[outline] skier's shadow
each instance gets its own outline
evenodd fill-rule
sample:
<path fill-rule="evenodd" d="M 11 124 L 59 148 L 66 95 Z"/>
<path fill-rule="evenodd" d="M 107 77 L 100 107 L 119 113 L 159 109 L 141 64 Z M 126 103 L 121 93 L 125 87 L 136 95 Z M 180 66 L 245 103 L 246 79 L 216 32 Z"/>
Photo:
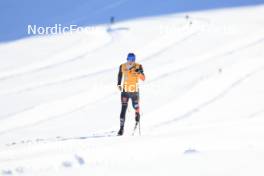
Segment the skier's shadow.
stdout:
<path fill-rule="evenodd" d="M 23 140 L 18 142 L 14 142 L 6 144 L 8 147 L 17 145 L 22 144 L 35 144 L 40 143 L 55 142 L 64 141 L 79 140 L 83 140 L 99 138 L 104 138 L 113 137 L 117 136 L 117 131 L 109 131 L 111 132 L 107 132 L 100 134 L 92 134 L 88 136 L 72 137 L 64 137 L 58 136 L 55 138 L 45 138 L 47 139 L 39 138 L 31 140 Z"/>
<path fill-rule="evenodd" d="M 112 33 L 113 32 L 124 31 L 128 31 L 131 29 L 127 27 L 120 27 L 114 28 L 112 27 L 108 27 L 107 30 L 107 32 Z"/>
<path fill-rule="evenodd" d="M 101 138 L 113 137 L 117 135 L 116 134 L 117 132 L 115 131 L 113 131 L 108 134 L 97 134 L 89 136 L 74 137 L 66 138 L 59 138 L 59 141 L 63 141 L 76 140 L 84 140 L 88 139 Z"/>

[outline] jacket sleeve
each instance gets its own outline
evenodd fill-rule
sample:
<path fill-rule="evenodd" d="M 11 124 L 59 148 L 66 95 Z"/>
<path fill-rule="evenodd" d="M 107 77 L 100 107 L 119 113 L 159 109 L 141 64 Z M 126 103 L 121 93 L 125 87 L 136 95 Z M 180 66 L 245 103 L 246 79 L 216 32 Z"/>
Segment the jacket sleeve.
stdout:
<path fill-rule="evenodd" d="M 122 65 L 120 65 L 118 75 L 118 80 L 117 85 L 121 85 L 122 79 L 122 74 L 123 76 L 122 71 Z"/>
<path fill-rule="evenodd" d="M 139 66 L 140 74 L 140 79 L 143 81 L 145 81 L 145 76 L 144 71 L 142 65 Z"/>

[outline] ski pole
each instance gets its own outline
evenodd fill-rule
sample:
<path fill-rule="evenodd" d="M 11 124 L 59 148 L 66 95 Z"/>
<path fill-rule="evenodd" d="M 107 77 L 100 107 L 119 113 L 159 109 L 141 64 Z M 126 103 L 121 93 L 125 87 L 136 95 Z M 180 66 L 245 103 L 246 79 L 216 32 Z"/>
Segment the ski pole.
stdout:
<path fill-rule="evenodd" d="M 141 132 L 140 121 L 139 122 L 138 126 L 139 124 L 139 134 L 141 137 Z"/>

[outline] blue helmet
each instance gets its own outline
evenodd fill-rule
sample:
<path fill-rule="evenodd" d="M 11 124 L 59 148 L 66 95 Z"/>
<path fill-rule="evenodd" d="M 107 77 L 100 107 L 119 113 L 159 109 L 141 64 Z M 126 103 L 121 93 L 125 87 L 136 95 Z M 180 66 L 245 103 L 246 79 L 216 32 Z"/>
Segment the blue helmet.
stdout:
<path fill-rule="evenodd" d="M 135 62 L 136 58 L 135 54 L 133 53 L 129 53 L 127 57 L 127 61 Z"/>

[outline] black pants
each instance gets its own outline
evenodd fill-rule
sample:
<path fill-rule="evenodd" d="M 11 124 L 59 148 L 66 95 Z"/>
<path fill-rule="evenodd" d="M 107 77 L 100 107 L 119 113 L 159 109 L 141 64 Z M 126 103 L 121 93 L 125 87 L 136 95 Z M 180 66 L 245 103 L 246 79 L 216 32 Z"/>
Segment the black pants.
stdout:
<path fill-rule="evenodd" d="M 124 127 L 125 122 L 125 118 L 128 105 L 129 99 L 133 100 L 132 101 L 133 108 L 135 109 L 135 120 L 138 121 L 139 121 L 140 117 L 139 99 L 139 93 L 137 92 L 122 92 L 121 95 L 121 99 L 122 107 L 120 115 L 120 126 L 123 127 Z"/>

